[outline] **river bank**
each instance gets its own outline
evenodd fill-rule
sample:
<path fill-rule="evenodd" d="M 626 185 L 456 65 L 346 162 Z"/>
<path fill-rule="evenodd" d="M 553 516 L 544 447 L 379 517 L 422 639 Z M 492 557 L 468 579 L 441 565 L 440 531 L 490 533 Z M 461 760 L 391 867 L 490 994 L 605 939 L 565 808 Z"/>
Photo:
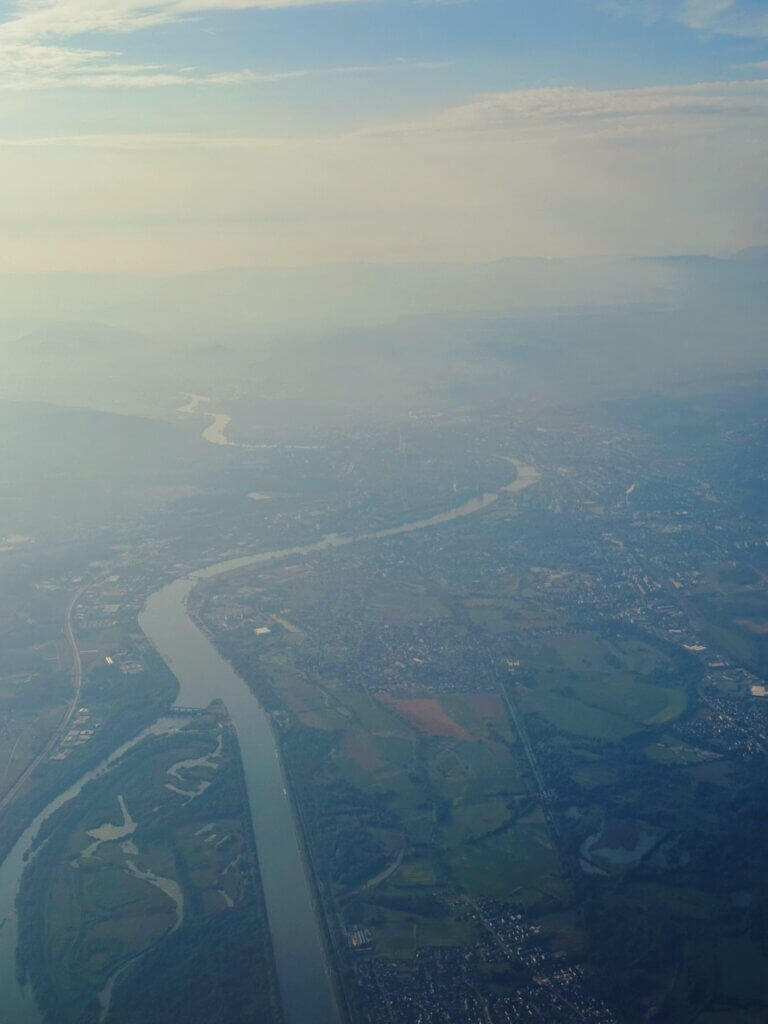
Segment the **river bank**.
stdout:
<path fill-rule="evenodd" d="M 515 461 L 517 478 L 499 492 L 485 494 L 434 516 L 359 535 L 330 534 L 313 543 L 226 560 L 195 571 L 166 585 L 149 598 L 139 618 L 140 627 L 179 681 L 178 706 L 205 707 L 214 699 L 223 699 L 238 730 L 245 776 L 286 1024 L 339 1024 L 341 1017 L 335 982 L 329 975 L 324 920 L 320 921 L 302 837 L 298 835 L 296 813 L 270 720 L 249 688 L 190 618 L 185 602 L 197 580 L 214 578 L 237 569 L 431 528 L 478 513 L 498 501 L 504 491 L 516 494 L 539 480 L 538 471 Z M 77 792 L 93 776 L 91 772 L 46 808 L 22 837 L 0 870 L 0 895 L 5 894 L 0 920 L 7 922 L 0 930 L 0 977 L 15 1009 L 7 1024 L 38 1024 L 40 1017 L 29 996 L 15 981 L 15 923 L 13 903 L 23 868 L 23 856 L 43 820 Z M 97 771 L 102 770 L 120 755 L 116 750 Z M 10 912 L 2 913 L 11 895 Z"/>

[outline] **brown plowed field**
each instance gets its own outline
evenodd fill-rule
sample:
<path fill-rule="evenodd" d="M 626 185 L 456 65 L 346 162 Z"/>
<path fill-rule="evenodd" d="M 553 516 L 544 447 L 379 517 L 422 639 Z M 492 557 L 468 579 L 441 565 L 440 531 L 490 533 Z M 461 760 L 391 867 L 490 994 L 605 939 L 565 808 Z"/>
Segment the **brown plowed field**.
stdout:
<path fill-rule="evenodd" d="M 462 698 L 475 713 L 484 718 L 499 719 L 506 722 L 506 711 L 502 700 L 497 694 L 485 693 L 480 693 L 476 694 L 468 694 L 462 695 Z"/>
<path fill-rule="evenodd" d="M 387 694 L 379 694 L 381 701 L 393 708 L 423 734 L 429 736 L 440 736 L 469 741 L 473 738 L 464 728 L 447 715 L 437 699 L 432 698 L 416 699 L 396 699 Z"/>

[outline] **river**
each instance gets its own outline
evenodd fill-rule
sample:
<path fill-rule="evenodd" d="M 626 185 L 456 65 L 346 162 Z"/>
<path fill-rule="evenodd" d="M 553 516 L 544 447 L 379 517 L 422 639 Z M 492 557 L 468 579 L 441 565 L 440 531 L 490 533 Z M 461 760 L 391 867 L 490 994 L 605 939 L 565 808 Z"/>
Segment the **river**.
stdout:
<path fill-rule="evenodd" d="M 178 702 L 181 706 L 203 707 L 217 697 L 223 700 L 236 726 L 247 787 L 286 1024 L 336 1024 L 340 1019 L 328 970 L 320 928 L 295 828 L 294 818 L 270 722 L 249 689 L 187 615 L 185 602 L 195 581 L 192 577 L 174 581 L 150 597 L 140 618 L 140 626 L 175 674 L 181 686 Z M 207 575 L 216 575 L 213 566 Z"/>
<path fill-rule="evenodd" d="M 462 505 L 430 517 L 359 535 L 330 534 L 313 543 L 232 559 L 202 568 L 170 583 L 149 597 L 139 619 L 140 626 L 179 680 L 178 706 L 205 707 L 215 698 L 224 700 L 238 733 L 286 1024 L 340 1024 L 341 1018 L 329 970 L 324 942 L 291 802 L 270 721 L 249 688 L 187 615 L 187 597 L 198 579 L 210 579 L 236 569 L 423 530 L 471 515 L 497 502 L 500 493 L 487 493 Z M 104 766 L 100 766 L 46 808 L 20 839 L 0 869 L 0 979 L 1 989 L 0 1024 L 37 1024 L 40 1018 L 29 994 L 15 982 L 15 921 L 13 905 L 23 869 L 23 856 L 40 824 L 53 810 L 72 797 Z M 537 482 L 540 474 L 534 469 L 511 459 L 517 469 L 517 480 L 501 490 L 515 493 Z"/>
<path fill-rule="evenodd" d="M 287 450 L 319 450 L 324 446 L 304 444 L 279 444 L 275 442 L 258 444 L 240 443 L 230 440 L 226 433 L 232 420 L 230 415 L 219 413 L 210 413 L 211 422 L 202 432 L 202 438 L 209 443 L 221 446 L 255 450 L 274 450 L 280 448 Z M 192 403 L 177 410 L 177 412 L 194 412 L 197 406 Z M 193 396 L 199 400 L 207 400 L 197 396 Z"/>

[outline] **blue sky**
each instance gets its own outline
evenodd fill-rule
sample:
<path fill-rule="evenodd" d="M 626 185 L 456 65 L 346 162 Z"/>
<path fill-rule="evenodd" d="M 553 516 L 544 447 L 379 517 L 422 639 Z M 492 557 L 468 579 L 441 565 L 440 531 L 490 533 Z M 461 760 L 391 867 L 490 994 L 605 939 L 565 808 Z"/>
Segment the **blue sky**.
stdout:
<path fill-rule="evenodd" d="M 501 256 L 699 250 L 720 251 L 762 241 L 768 232 L 763 174 L 768 108 L 768 1 L 744 0 L 305 0 L 5 0 L 0 5 L 0 236 L 22 268 L 162 268 L 331 259 L 495 258 Z"/>

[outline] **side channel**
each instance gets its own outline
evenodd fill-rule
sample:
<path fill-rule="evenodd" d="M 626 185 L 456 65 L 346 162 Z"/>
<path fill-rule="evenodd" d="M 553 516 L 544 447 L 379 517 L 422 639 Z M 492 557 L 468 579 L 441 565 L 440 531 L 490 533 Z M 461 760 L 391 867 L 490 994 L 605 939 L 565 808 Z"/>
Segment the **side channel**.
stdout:
<path fill-rule="evenodd" d="M 435 527 L 477 513 L 497 501 L 499 493 L 489 493 L 431 517 L 360 535 L 330 534 L 311 544 L 227 560 L 193 572 L 190 576 L 175 580 L 151 596 L 139 618 L 141 628 L 176 675 L 181 686 L 176 705 L 203 708 L 216 698 L 224 700 L 237 730 L 245 775 L 286 1024 L 342 1024 L 310 882 L 307 876 L 291 804 L 270 722 L 251 691 L 189 618 L 186 608 L 187 596 L 198 579 L 215 577 L 239 568 Z M 114 752 L 48 805 L 22 835 L 0 867 L 0 1024 L 39 1024 L 40 1015 L 31 991 L 18 984 L 15 971 L 16 927 L 15 901 L 24 867 L 24 856 L 42 822 L 61 805 L 76 796 L 87 782 L 103 772 L 146 735 L 178 728 L 176 720 L 160 720 Z M 517 469 L 517 479 L 501 490 L 516 494 L 539 481 L 538 470 L 506 456 Z"/>

